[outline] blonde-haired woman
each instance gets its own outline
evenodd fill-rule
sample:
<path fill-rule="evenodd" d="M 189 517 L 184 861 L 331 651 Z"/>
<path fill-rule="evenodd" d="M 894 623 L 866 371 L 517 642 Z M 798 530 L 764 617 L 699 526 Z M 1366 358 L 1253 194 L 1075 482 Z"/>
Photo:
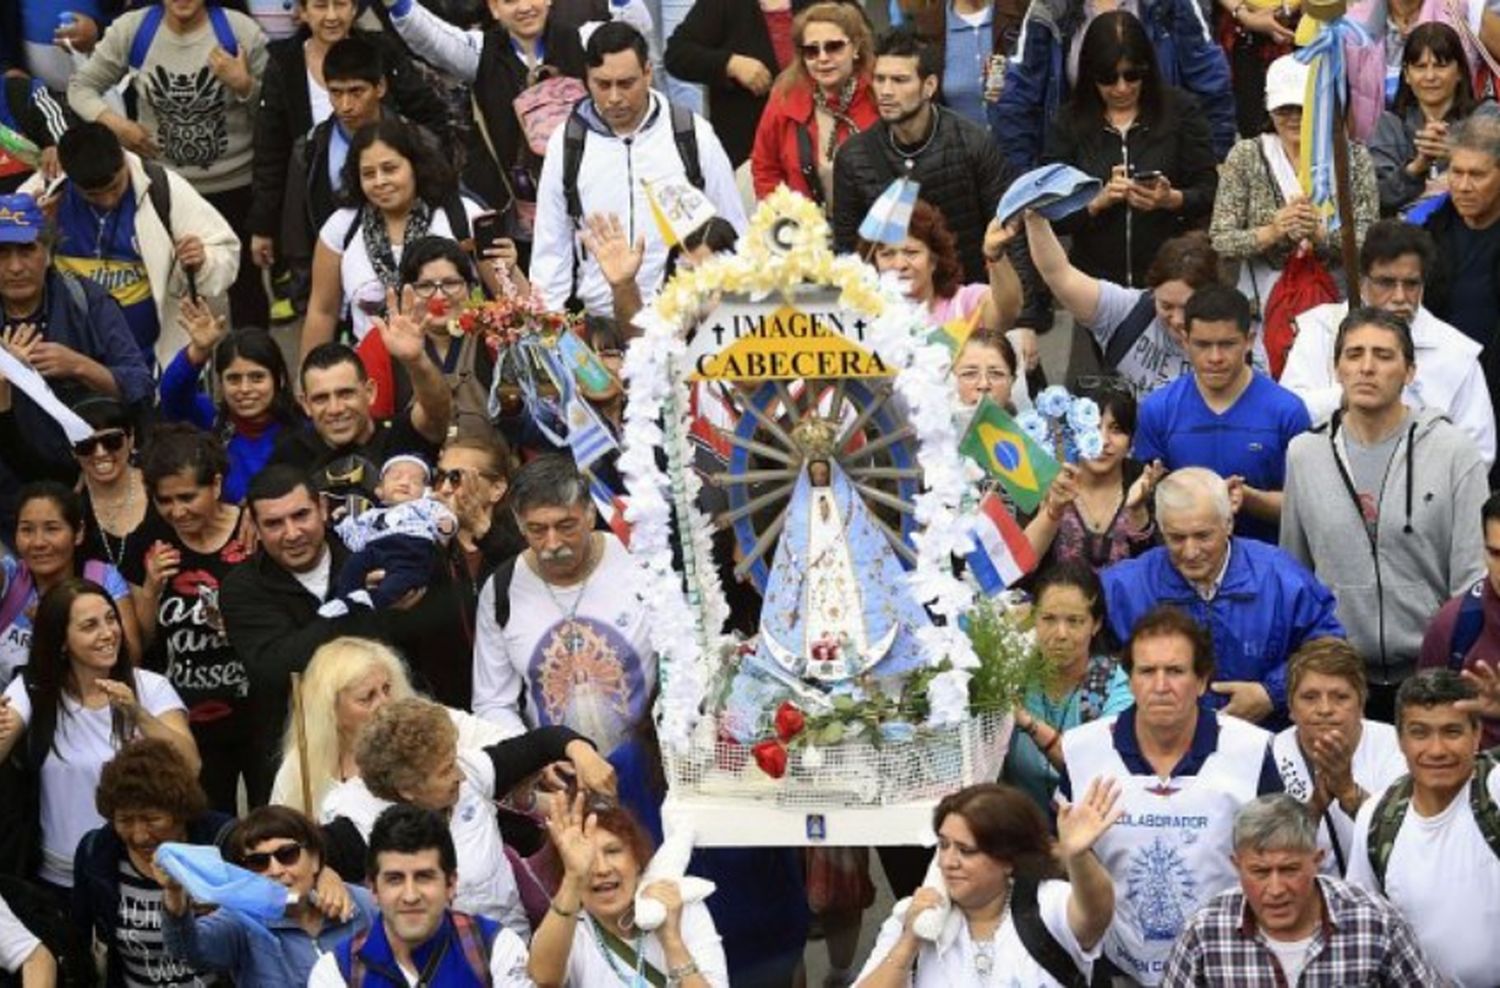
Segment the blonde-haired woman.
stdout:
<path fill-rule="evenodd" d="M 359 776 L 354 756 L 355 742 L 362 727 L 387 702 L 415 696 L 404 662 L 397 653 L 380 641 L 344 635 L 317 648 L 301 679 L 312 807 L 305 806 L 294 719 L 289 718 L 283 744 L 283 759 L 273 785 L 270 803 L 296 808 L 315 819 L 326 795 L 335 785 Z M 499 726 L 459 710 L 447 708 L 458 732 L 459 750 L 482 748 L 506 739 L 511 734 Z"/>
<path fill-rule="evenodd" d="M 872 33 L 864 14 L 857 5 L 824 1 L 807 8 L 795 18 L 792 34 L 796 56 L 776 80 L 757 130 L 750 160 L 756 198 L 763 198 L 781 184 L 812 199 L 827 211 L 831 200 L 833 160 L 837 150 L 849 137 L 874 124 L 879 118 L 871 87 L 874 60 Z"/>

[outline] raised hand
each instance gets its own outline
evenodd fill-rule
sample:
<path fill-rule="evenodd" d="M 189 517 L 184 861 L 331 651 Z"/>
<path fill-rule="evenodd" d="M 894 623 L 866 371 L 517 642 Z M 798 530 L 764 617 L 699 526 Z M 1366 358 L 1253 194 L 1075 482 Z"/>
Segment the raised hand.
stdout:
<path fill-rule="evenodd" d="M 190 298 L 183 298 L 180 303 L 179 314 L 179 324 L 189 337 L 188 354 L 193 363 L 199 365 L 207 362 L 215 346 L 227 333 L 227 323 L 224 317 L 216 315 L 206 303 Z"/>
<path fill-rule="evenodd" d="M 599 754 L 593 746 L 584 741 L 576 740 L 567 745 L 566 751 L 578 783 L 583 789 L 613 797 L 617 792 L 617 780 L 615 770 L 611 764 Z"/>
<path fill-rule="evenodd" d="M 251 92 L 254 82 L 250 70 L 247 53 L 241 46 L 236 55 L 231 56 L 220 47 L 216 47 L 209 53 L 208 63 L 213 74 L 228 88 L 242 98 Z"/>
<path fill-rule="evenodd" d="M 1166 472 L 1163 463 L 1159 459 L 1148 464 L 1127 492 L 1125 503 L 1125 508 L 1130 511 L 1145 507 L 1154 490 L 1156 484 Z"/>
<path fill-rule="evenodd" d="M 149 548 L 144 561 L 146 573 L 146 591 L 158 599 L 169 581 L 179 573 L 181 566 L 181 552 L 168 543 L 158 540 Z"/>
<path fill-rule="evenodd" d="M 31 323 L 20 323 L 10 329 L 0 331 L 0 344 L 15 358 L 28 366 L 32 365 L 33 347 L 43 339 L 37 326 Z"/>
<path fill-rule="evenodd" d="M 372 321 L 391 357 L 403 363 L 410 363 L 426 358 L 423 308 L 419 306 L 411 285 L 405 285 L 398 308 L 395 290 L 387 290 L 386 318 L 375 317 Z"/>
<path fill-rule="evenodd" d="M 1461 711 L 1487 718 L 1500 718 L 1500 670 L 1493 664 L 1476 661 L 1472 667 L 1463 671 L 1461 676 L 1476 688 L 1477 694 L 1476 698 L 1461 700 L 1454 706 Z"/>
<path fill-rule="evenodd" d="M 576 882 L 583 882 L 593 869 L 598 852 L 597 816 L 586 813 L 585 793 L 579 792 L 571 802 L 564 793 L 553 794 L 546 821 L 546 827 L 564 865 L 566 876 Z"/>
<path fill-rule="evenodd" d="M 635 278 L 641 266 L 645 248 L 644 235 L 638 236 L 634 244 L 630 242 L 616 214 L 596 214 L 588 215 L 582 237 L 585 248 L 591 253 L 611 286 L 621 285 Z"/>
<path fill-rule="evenodd" d="M 1043 507 L 1048 516 L 1055 522 L 1061 520 L 1066 508 L 1075 501 L 1078 495 L 1078 481 L 1079 467 L 1075 464 L 1065 462 L 1049 486 L 1044 499 Z"/>
<path fill-rule="evenodd" d="M 1113 778 L 1094 777 L 1081 800 L 1073 803 L 1060 802 L 1057 812 L 1057 852 L 1065 860 L 1089 851 L 1100 837 L 1123 815 L 1124 809 L 1117 805 L 1121 790 Z"/>

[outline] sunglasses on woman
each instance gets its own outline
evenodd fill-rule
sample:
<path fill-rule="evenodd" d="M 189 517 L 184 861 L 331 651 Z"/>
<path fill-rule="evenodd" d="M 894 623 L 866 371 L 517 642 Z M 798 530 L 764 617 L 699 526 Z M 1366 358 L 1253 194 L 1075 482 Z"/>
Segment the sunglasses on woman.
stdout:
<path fill-rule="evenodd" d="M 268 869 L 273 858 L 279 864 L 284 867 L 292 867 L 299 861 L 304 849 L 302 845 L 294 842 L 278 847 L 274 851 L 246 853 L 241 860 L 241 865 L 252 872 L 263 873 Z"/>
<path fill-rule="evenodd" d="M 124 430 L 112 430 L 98 434 L 73 444 L 73 450 L 76 455 L 82 457 L 90 457 L 101 447 L 108 453 L 119 453 L 124 447 L 128 437 Z"/>
<path fill-rule="evenodd" d="M 821 55 L 838 56 L 848 47 L 849 43 L 847 39 L 835 39 L 823 42 L 807 42 L 800 45 L 800 51 L 804 59 L 815 59 Z"/>
<path fill-rule="evenodd" d="M 434 489 L 447 485 L 456 490 L 462 485 L 466 471 L 460 467 L 446 470 L 438 469 L 434 474 L 433 485 Z M 481 470 L 475 470 L 474 472 L 492 483 L 499 479 L 497 475 Z"/>
<path fill-rule="evenodd" d="M 1141 82 L 1147 77 L 1146 69 L 1136 67 L 1114 72 L 1102 77 L 1098 80 L 1100 85 L 1110 86 L 1116 84 L 1122 80 L 1129 84 L 1136 84 Z"/>

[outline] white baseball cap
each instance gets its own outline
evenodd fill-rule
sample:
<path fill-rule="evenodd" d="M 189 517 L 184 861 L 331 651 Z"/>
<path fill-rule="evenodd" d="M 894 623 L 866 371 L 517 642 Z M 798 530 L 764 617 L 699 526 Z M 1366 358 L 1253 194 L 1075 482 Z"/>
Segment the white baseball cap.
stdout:
<path fill-rule="evenodd" d="M 1267 71 L 1265 89 L 1265 106 L 1268 112 L 1287 106 L 1304 106 L 1306 86 L 1310 67 L 1298 61 L 1292 53 L 1276 58 L 1270 65 Z"/>

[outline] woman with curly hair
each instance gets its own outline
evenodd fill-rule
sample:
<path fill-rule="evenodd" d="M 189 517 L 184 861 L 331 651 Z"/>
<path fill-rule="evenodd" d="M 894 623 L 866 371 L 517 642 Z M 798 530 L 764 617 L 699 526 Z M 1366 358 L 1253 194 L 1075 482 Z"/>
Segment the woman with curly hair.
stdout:
<path fill-rule="evenodd" d="M 72 901 L 74 918 L 80 929 L 91 930 L 107 951 L 106 986 L 147 984 L 185 987 L 216 983 L 213 975 L 169 955 L 163 936 L 163 889 L 157 880 L 154 855 L 161 844 L 171 842 L 210 845 L 222 844 L 234 823 L 233 817 L 207 809 L 207 797 L 196 781 L 196 770 L 171 743 L 149 738 L 134 741 L 123 747 L 99 772 L 97 789 L 78 793 L 75 798 L 92 800 L 94 826 L 78 844 Z"/>

